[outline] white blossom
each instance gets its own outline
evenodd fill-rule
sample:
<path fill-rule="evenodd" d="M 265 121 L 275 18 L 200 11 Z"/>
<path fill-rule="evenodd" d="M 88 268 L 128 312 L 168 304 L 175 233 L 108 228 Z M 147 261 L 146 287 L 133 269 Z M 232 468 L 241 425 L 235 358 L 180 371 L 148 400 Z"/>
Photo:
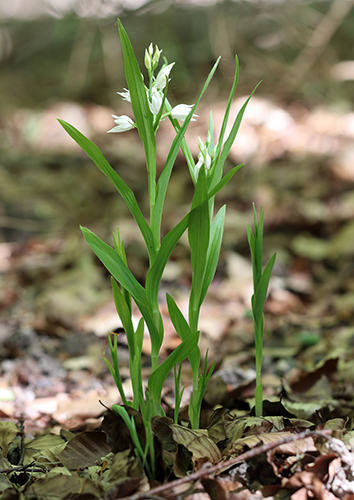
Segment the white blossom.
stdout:
<path fill-rule="evenodd" d="M 160 93 L 156 88 L 157 87 L 152 87 L 152 88 L 149 96 L 149 92 L 147 92 L 148 100 L 149 107 L 152 114 L 157 115 L 160 110 L 162 103 L 163 98 Z"/>
<path fill-rule="evenodd" d="M 168 79 L 171 70 L 175 63 L 174 62 L 164 67 L 159 71 L 159 72 L 154 83 L 156 87 L 158 90 L 162 90 L 165 88 L 166 84 L 166 78 Z"/>
<path fill-rule="evenodd" d="M 193 106 L 194 105 L 179 104 L 172 109 L 171 113 L 172 117 L 179 120 L 184 121 L 190 112 Z M 191 121 L 196 121 L 195 117 L 199 117 L 197 116 L 199 115 L 193 114 Z"/>
<path fill-rule="evenodd" d="M 210 169 L 212 161 L 215 156 L 216 145 L 211 149 L 211 136 L 209 130 L 208 132 L 207 139 L 205 143 L 198 136 L 198 145 L 200 152 L 198 155 L 198 161 L 195 166 L 194 172 L 197 179 L 201 167 L 204 166 L 205 170 L 207 171 Z"/>
<path fill-rule="evenodd" d="M 130 93 L 128 89 L 124 88 L 123 90 L 125 91 L 121 92 L 117 92 L 117 94 L 121 96 L 123 100 L 130 102 L 131 102 Z"/>
<path fill-rule="evenodd" d="M 114 127 L 107 132 L 110 133 L 118 133 L 127 131 L 135 127 L 136 126 L 132 119 L 129 116 L 125 115 L 118 116 L 114 115 L 111 116 L 114 118 L 114 123 L 118 124 L 116 125 L 118 126 Z"/>

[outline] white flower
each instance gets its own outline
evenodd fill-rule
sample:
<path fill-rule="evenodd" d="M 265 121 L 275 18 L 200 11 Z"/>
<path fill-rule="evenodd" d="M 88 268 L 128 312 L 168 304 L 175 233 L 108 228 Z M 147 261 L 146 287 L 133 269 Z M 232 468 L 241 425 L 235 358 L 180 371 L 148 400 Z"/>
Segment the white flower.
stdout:
<path fill-rule="evenodd" d="M 212 149 L 211 144 L 211 136 L 209 130 L 208 132 L 207 139 L 205 143 L 198 136 L 198 145 L 200 152 L 198 155 L 198 162 L 196 163 L 194 171 L 196 178 L 198 178 L 199 170 L 203 165 L 206 171 L 210 169 L 212 161 L 215 158 L 216 144 Z"/>
<path fill-rule="evenodd" d="M 208 152 L 206 150 L 205 153 L 200 152 L 198 155 L 198 161 L 195 167 L 194 172 L 197 179 L 198 177 L 199 171 L 203 164 L 206 171 L 210 169 L 211 163 L 211 158 Z"/>
<path fill-rule="evenodd" d="M 130 130 L 136 126 L 132 119 L 128 116 L 124 115 L 119 116 L 113 115 L 112 116 L 114 119 L 114 123 L 118 124 L 116 125 L 118 126 L 114 127 L 107 132 L 110 133 L 114 133 L 118 132 L 118 133 Z"/>
<path fill-rule="evenodd" d="M 171 113 L 172 117 L 179 120 L 184 121 L 190 112 L 193 106 L 194 105 L 179 104 L 172 109 Z M 196 121 L 194 117 L 198 117 L 198 115 L 194 114 L 193 115 L 191 121 Z"/>
<path fill-rule="evenodd" d="M 165 88 L 166 84 L 166 78 L 168 78 L 171 70 L 175 63 L 174 62 L 164 67 L 159 71 L 154 84 L 158 90 L 162 90 Z"/>
<path fill-rule="evenodd" d="M 148 98 L 148 102 L 151 113 L 155 115 L 159 113 L 162 103 L 163 98 L 162 97 L 159 91 L 154 87 L 152 87 L 151 92 L 149 97 L 149 90 L 147 93 Z"/>
<path fill-rule="evenodd" d="M 117 92 L 117 94 L 121 96 L 123 100 L 125 100 L 129 102 L 131 102 L 130 93 L 128 89 L 124 88 L 124 92 Z"/>

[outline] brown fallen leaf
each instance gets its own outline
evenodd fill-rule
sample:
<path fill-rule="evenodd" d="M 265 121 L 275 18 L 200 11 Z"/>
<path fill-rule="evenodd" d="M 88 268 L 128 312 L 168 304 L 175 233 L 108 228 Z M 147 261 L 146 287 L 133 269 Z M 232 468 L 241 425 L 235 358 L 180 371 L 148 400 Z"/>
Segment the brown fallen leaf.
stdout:
<path fill-rule="evenodd" d="M 68 442 L 63 450 L 58 455 L 63 465 L 70 469 L 85 468 L 95 464 L 99 460 L 112 450 L 106 440 L 106 433 L 99 431 L 94 431 L 92 432 L 83 432 L 75 436 Z"/>
<path fill-rule="evenodd" d="M 183 445 L 192 454 L 192 458 L 194 462 L 198 459 L 205 458 L 212 463 L 218 463 L 222 458 L 221 452 L 212 439 L 210 439 L 206 430 L 191 430 L 176 424 L 172 424 L 171 427 L 174 441 L 179 445 Z"/>

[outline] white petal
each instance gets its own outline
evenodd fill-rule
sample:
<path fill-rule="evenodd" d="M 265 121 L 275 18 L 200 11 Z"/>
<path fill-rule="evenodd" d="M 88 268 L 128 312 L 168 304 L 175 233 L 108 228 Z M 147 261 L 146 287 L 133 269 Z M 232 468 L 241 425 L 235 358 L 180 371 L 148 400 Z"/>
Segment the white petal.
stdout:
<path fill-rule="evenodd" d="M 116 125 L 118 126 L 114 127 L 108 131 L 108 133 L 115 132 L 122 132 L 127 131 L 135 127 L 135 123 L 133 121 L 129 116 L 125 115 L 118 116 L 114 115 L 111 116 L 114 118 L 114 123 L 118 124 Z"/>
<path fill-rule="evenodd" d="M 168 79 L 171 70 L 175 63 L 174 62 L 170 64 L 161 69 L 157 76 L 155 81 L 155 85 L 157 89 L 162 90 L 165 88 L 166 84 L 166 76 Z"/>
<path fill-rule="evenodd" d="M 148 94 L 148 102 L 151 113 L 157 115 L 160 110 L 162 103 L 162 97 L 156 88 L 152 88 L 151 93 L 151 101 Z"/>
<path fill-rule="evenodd" d="M 171 113 L 172 117 L 179 120 L 184 121 L 190 112 L 193 106 L 194 105 L 179 104 L 172 109 Z M 191 120 L 192 121 L 196 121 L 194 117 L 198 117 L 198 115 L 194 114 Z"/>
<path fill-rule="evenodd" d="M 125 100 L 129 102 L 131 102 L 130 93 L 128 89 L 124 88 L 124 92 L 117 92 L 117 94 L 121 96 L 123 100 Z"/>

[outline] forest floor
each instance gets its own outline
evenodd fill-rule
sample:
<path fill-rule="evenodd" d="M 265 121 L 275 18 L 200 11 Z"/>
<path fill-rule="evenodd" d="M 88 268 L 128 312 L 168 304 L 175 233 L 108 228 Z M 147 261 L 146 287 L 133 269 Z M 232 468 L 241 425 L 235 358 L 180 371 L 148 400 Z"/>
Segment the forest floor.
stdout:
<path fill-rule="evenodd" d="M 109 276 L 83 243 L 77 224 L 87 225 L 108 242 L 117 225 L 121 228 L 132 270 L 143 281 L 147 263 L 141 242 L 122 202 L 95 167 L 58 132 L 52 116 L 85 123 L 89 137 L 101 137 L 110 126 L 105 120 L 111 111 L 100 107 L 82 107 L 68 103 L 56 106 L 40 114 L 21 109 L 6 125 L 9 142 L 17 145 L 2 163 L 0 182 L 3 189 L 0 254 L 0 447 L 0 498 L 100 499 L 131 498 L 247 499 L 269 497 L 292 500 L 350 498 L 354 495 L 354 241 L 354 114 L 335 111 L 324 107 L 308 110 L 299 104 L 280 107 L 263 98 L 253 98 L 230 158 L 230 165 L 246 161 L 236 180 L 221 193 L 218 204 L 227 203 L 227 217 L 220 265 L 202 311 L 200 348 L 217 365 L 204 400 L 200 431 L 188 431 L 178 439 L 169 420 L 154 422 L 154 430 L 164 444 L 164 459 L 158 463 L 158 481 L 149 482 L 133 453 L 117 445 L 107 445 L 106 436 L 119 443 L 113 415 L 105 410 L 120 400 L 103 358 L 108 355 L 107 332 L 120 332 L 120 324 L 111 299 Z M 252 417 L 255 382 L 253 325 L 250 309 L 252 270 L 247 248 L 246 223 L 252 223 L 252 201 L 265 209 L 265 257 L 278 252 L 266 307 L 263 368 L 264 418 Z M 146 205 L 143 165 L 132 131 L 124 137 L 104 137 L 101 146 L 116 169 L 135 190 L 144 210 Z M 190 275 L 187 244 L 182 239 L 165 274 L 161 296 L 171 292 L 183 311 L 187 310 Z M 166 204 L 165 228 L 172 227 L 187 210 L 191 191 L 185 165 L 179 160 Z M 166 322 L 162 356 L 177 347 L 179 340 L 167 319 L 166 306 L 160 305 Z M 118 339 L 125 389 L 130 392 L 126 339 L 121 332 Z M 24 123 L 36 123 L 41 132 L 33 150 L 28 150 Z M 173 406 L 172 381 L 163 389 L 167 415 Z M 146 337 L 142 362 L 146 375 L 149 371 L 149 343 Z M 186 366 L 182 382 L 187 385 L 183 405 L 187 408 L 190 375 Z M 197 123 L 190 133 L 190 144 L 197 144 L 196 137 L 203 134 Z M 170 144 L 170 131 L 162 129 L 163 144 Z M 200 110 L 200 123 L 205 123 L 206 111 Z M 218 104 L 213 115 L 218 124 Z"/>

